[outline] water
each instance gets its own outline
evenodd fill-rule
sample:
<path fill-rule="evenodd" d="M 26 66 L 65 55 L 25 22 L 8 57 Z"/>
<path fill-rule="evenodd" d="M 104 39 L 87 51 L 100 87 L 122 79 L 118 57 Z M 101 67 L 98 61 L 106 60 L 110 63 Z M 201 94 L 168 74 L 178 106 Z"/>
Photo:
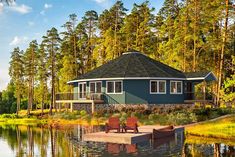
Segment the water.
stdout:
<path fill-rule="evenodd" d="M 74 156 L 83 157 L 97 157 L 102 156 L 106 157 L 111 156 L 124 156 L 122 157 L 137 156 L 159 157 L 166 156 L 191 156 L 200 157 L 207 156 L 205 157 L 216 156 L 235 156 L 235 148 L 232 141 L 227 141 L 218 143 L 218 139 L 208 139 L 188 136 L 185 138 L 183 132 L 178 132 L 175 136 L 154 141 L 145 141 L 141 143 L 129 145 L 127 144 L 103 143 L 87 142 L 83 142 L 83 135 L 86 133 L 94 132 L 103 130 L 103 127 L 95 126 L 72 126 L 53 129 L 49 126 L 35 126 L 13 125 L 2 125 L 0 128 L 0 157 L 15 157 L 13 156 L 22 157 L 26 156 L 51 157 L 70 157 Z"/>

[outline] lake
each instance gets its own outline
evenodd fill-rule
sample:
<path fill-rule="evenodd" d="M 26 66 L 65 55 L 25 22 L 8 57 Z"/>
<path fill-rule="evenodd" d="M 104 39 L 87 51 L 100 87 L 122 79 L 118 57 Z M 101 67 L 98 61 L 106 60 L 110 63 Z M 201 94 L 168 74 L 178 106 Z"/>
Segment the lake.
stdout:
<path fill-rule="evenodd" d="M 112 156 L 121 156 L 125 157 L 134 156 L 146 156 L 150 157 L 163 156 L 194 156 L 198 157 L 203 156 L 235 156 L 235 145 L 229 144 L 218 143 L 217 139 L 211 140 L 200 139 L 196 137 L 185 137 L 182 132 L 177 133 L 174 137 L 165 138 L 154 141 L 146 141 L 132 145 L 128 144 L 103 143 L 89 142 L 83 142 L 83 135 L 87 133 L 95 132 L 104 130 L 104 127 L 100 126 L 83 126 L 79 125 L 54 129 L 49 126 L 36 126 L 14 125 L 0 125 L 0 157 L 15 157 L 13 156 L 21 157 L 25 156 L 56 157 L 70 157 L 74 156 L 83 157 L 97 157 L 101 156 L 105 157 Z"/>

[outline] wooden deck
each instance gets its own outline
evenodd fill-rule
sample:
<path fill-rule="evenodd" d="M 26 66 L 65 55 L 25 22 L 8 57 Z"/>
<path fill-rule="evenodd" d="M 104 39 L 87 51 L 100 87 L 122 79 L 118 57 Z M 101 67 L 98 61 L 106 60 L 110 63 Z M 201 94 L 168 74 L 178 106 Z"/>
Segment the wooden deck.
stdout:
<path fill-rule="evenodd" d="M 134 133 L 130 131 L 127 133 L 121 133 L 111 132 L 107 133 L 103 132 L 99 132 L 93 133 L 85 134 L 83 138 L 84 141 L 99 142 L 111 143 L 126 144 L 133 144 L 141 142 L 150 140 L 152 137 L 152 133 L 153 129 L 160 129 L 165 127 L 167 126 L 142 126 L 137 129 L 139 129 L 139 133 Z M 184 131 L 184 127 L 177 127 L 176 132 L 179 131 Z"/>

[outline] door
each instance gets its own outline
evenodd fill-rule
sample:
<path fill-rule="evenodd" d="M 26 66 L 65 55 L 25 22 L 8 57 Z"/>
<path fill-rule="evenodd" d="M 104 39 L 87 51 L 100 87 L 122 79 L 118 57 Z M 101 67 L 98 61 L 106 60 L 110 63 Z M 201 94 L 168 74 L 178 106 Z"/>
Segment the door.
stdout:
<path fill-rule="evenodd" d="M 79 83 L 79 98 L 84 99 L 86 98 L 86 83 L 85 82 L 83 83 Z"/>
<path fill-rule="evenodd" d="M 186 99 L 188 100 L 192 100 L 193 98 L 193 94 L 194 94 L 192 90 L 192 82 L 187 82 L 186 85 L 186 93 L 185 91 L 186 95 Z"/>

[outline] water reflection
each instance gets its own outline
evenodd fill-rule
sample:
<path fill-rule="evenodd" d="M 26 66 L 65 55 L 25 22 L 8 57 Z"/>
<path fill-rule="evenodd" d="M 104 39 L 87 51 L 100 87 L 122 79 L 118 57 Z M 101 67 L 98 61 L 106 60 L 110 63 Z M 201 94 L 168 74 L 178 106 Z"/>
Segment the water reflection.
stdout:
<path fill-rule="evenodd" d="M 0 156 L 8 157 L 12 156 L 23 157 L 25 156 L 30 157 L 36 156 L 47 157 L 49 156 L 54 157 L 71 157 L 76 156 L 80 157 L 115 156 L 146 156 L 150 157 L 155 156 L 180 156 L 191 157 L 209 156 L 213 157 L 226 156 L 235 156 L 235 149 L 234 144 L 230 141 L 221 141 L 217 139 L 209 139 L 194 137 L 187 137 L 185 141 L 183 132 L 177 132 L 174 136 L 152 141 L 146 141 L 135 144 L 124 144 L 89 142 L 83 142 L 83 134 L 104 130 L 104 127 L 94 126 L 73 126 L 54 129 L 50 126 L 33 126 L 11 125 L 4 125 L 0 127 Z"/>

